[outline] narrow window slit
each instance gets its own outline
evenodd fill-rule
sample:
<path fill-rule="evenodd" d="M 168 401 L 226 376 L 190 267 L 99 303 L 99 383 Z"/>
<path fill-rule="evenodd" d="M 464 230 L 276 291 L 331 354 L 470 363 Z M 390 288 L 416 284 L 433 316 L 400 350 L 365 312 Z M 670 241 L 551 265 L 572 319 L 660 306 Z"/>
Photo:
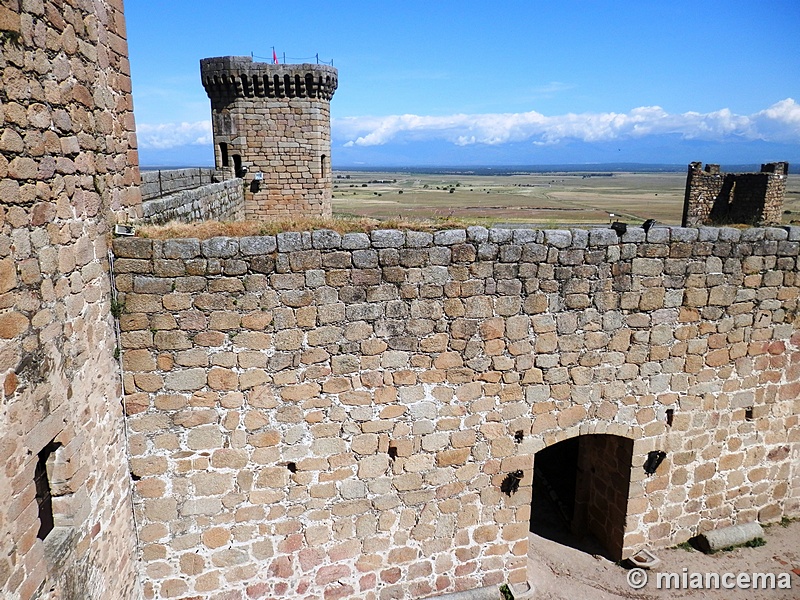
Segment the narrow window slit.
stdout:
<path fill-rule="evenodd" d="M 54 527 L 54 518 L 52 504 L 52 493 L 50 485 L 50 478 L 52 475 L 52 468 L 55 458 L 55 452 L 62 444 L 52 441 L 38 453 L 37 463 L 35 468 L 34 481 L 36 492 L 36 499 L 38 507 L 38 517 L 40 522 L 40 526 L 37 536 L 40 539 L 44 540 Z M 47 472 L 49 467 L 50 473 Z"/>

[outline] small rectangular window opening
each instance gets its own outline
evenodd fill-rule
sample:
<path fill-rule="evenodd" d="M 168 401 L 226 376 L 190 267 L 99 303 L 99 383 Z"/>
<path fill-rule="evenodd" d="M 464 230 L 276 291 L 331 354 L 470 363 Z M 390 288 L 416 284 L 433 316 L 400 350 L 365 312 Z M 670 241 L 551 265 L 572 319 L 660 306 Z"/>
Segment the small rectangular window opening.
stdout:
<path fill-rule="evenodd" d="M 671 427 L 673 425 L 674 413 L 674 409 L 667 409 L 666 412 L 666 422 L 667 426 Z"/>
<path fill-rule="evenodd" d="M 750 421 L 754 420 L 753 409 L 752 405 L 751 407 L 746 407 L 745 410 L 745 420 Z"/>
<path fill-rule="evenodd" d="M 52 495 L 50 485 L 50 478 L 52 474 L 52 468 L 55 461 L 55 452 L 62 444 L 52 441 L 37 454 L 37 463 L 35 469 L 34 480 L 36 491 L 36 499 L 38 507 L 38 514 L 40 525 L 37 537 L 44 540 L 54 527 L 54 521 L 52 503 Z"/>

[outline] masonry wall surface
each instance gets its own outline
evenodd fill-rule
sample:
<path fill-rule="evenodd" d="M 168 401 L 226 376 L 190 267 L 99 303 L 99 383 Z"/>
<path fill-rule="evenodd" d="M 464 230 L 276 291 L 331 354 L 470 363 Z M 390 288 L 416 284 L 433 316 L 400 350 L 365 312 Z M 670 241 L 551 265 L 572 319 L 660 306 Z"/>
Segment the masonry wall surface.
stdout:
<path fill-rule="evenodd" d="M 338 84 L 336 68 L 325 65 L 304 64 L 296 65 L 275 65 L 255 62 L 249 57 L 220 57 L 201 60 L 202 81 L 211 102 L 216 167 L 245 180 L 246 215 L 248 219 L 268 219 L 277 217 L 316 216 L 331 216 L 332 186 L 330 120 L 330 101 Z"/>
<path fill-rule="evenodd" d="M 184 190 L 196 188 L 212 183 L 219 183 L 224 177 L 214 168 L 185 168 L 181 169 L 148 170 L 141 173 L 141 182 L 140 189 L 142 200 L 145 201 L 169 195 Z"/>
<path fill-rule="evenodd" d="M 205 220 L 218 221 L 240 221 L 244 219 L 245 208 L 242 179 L 235 178 L 215 183 L 209 183 L 190 189 L 186 189 L 142 202 L 142 221 L 149 224 L 164 224 L 171 221 L 186 222 L 200 222 Z"/>
<path fill-rule="evenodd" d="M 136 553 L 130 483 L 124 435 L 120 367 L 113 355 L 116 347 L 107 243 L 110 222 L 138 216 L 138 171 L 122 1 L 67 2 L 3 0 L 0 4 L 0 123 L 0 379 L 3 385 L 0 408 L 0 596 L 5 599 L 130 599 L 142 596 L 135 569 Z M 55 528 L 42 538 L 34 477 L 39 454 L 50 445 L 47 467 Z"/>
<path fill-rule="evenodd" d="M 613 230 L 569 231 L 491 230 L 477 227 L 436 233 L 376 231 L 369 234 L 287 233 L 272 237 L 157 240 L 115 239 L 116 279 L 120 294 L 124 381 L 146 597 L 241 598 L 417 598 L 525 578 L 533 460 L 536 451 L 579 434 L 609 434 L 632 441 L 628 498 L 612 499 L 625 522 L 593 525 L 606 530 L 623 527 L 623 556 L 643 546 L 672 546 L 714 526 L 800 515 L 799 447 L 800 339 L 798 316 L 800 229 L 631 229 L 620 239 Z M 506 495 L 499 489 L 507 475 L 519 469 L 525 474 L 516 493 Z M 664 451 L 667 457 L 652 476 L 642 470 L 649 451 Z M 590 505 L 609 493 L 599 484 L 588 495 Z"/>

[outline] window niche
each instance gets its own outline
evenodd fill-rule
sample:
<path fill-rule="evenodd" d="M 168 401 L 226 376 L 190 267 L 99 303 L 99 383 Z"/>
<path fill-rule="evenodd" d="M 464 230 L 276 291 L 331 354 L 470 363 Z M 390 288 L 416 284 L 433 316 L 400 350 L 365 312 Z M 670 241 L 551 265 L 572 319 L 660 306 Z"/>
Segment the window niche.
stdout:
<path fill-rule="evenodd" d="M 43 541 L 54 528 L 54 519 L 52 501 L 52 491 L 51 484 L 56 456 L 56 451 L 62 444 L 51 440 L 38 454 L 34 477 L 40 527 L 36 536 Z"/>

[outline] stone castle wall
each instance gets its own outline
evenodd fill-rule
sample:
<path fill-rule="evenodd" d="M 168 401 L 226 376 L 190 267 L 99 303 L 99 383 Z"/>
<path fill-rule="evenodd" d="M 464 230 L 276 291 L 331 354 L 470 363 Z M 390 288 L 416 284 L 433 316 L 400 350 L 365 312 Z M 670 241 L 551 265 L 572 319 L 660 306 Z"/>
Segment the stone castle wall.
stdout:
<path fill-rule="evenodd" d="M 212 168 L 185 168 L 183 169 L 153 170 L 143 171 L 141 175 L 141 183 L 140 188 L 142 200 L 145 201 L 165 196 L 184 190 L 196 188 L 207 184 L 221 182 L 224 177 Z"/>
<path fill-rule="evenodd" d="M 172 221 L 187 222 L 198 222 L 206 220 L 225 221 L 240 221 L 244 219 L 245 209 L 242 179 L 235 178 L 220 182 L 207 184 L 190 189 L 186 189 L 146 201 L 142 203 L 142 222 L 158 225 Z"/>
<path fill-rule="evenodd" d="M 142 596 L 136 575 L 136 546 L 123 420 L 120 367 L 114 356 L 116 347 L 107 241 L 111 223 L 139 216 L 138 168 L 122 0 L 97 0 L 91 3 L 3 0 L 0 4 L 0 248 L 0 465 L 0 597 L 11 600 L 45 599 L 134 598 Z"/>
<path fill-rule="evenodd" d="M 300 216 L 330 216 L 332 190 L 330 120 L 330 100 L 337 87 L 337 70 L 327 65 L 275 65 L 252 62 L 251 57 L 221 57 L 201 60 L 202 82 L 211 101 L 216 167 L 245 180 L 246 218 L 253 219 Z"/>
<path fill-rule="evenodd" d="M 781 223 L 788 170 L 788 162 L 762 164 L 760 173 L 725 174 L 720 172 L 719 165 L 709 164 L 703 170 L 701 162 L 694 162 L 689 165 L 686 184 L 682 224 L 686 227 L 693 227 L 711 224 L 727 224 L 776 225 Z"/>
<path fill-rule="evenodd" d="M 120 292 L 124 382 L 146 597 L 213 597 L 224 589 L 233 597 L 412 598 L 524 579 L 535 455 L 577 435 L 594 441 L 582 461 L 603 481 L 616 481 L 628 459 L 628 486 L 595 482 L 586 495 L 586 519 L 590 530 L 616 536 L 622 557 L 644 545 L 669 546 L 715 526 L 800 515 L 800 432 L 799 229 L 630 229 L 619 239 L 613 230 L 571 231 L 490 230 L 476 227 L 435 233 L 376 231 L 369 234 L 287 233 L 272 237 L 165 240 L 116 239 L 116 281 Z M 654 475 L 643 472 L 650 452 L 667 453 Z M 522 476 L 516 493 L 501 490 L 518 469 Z"/>

